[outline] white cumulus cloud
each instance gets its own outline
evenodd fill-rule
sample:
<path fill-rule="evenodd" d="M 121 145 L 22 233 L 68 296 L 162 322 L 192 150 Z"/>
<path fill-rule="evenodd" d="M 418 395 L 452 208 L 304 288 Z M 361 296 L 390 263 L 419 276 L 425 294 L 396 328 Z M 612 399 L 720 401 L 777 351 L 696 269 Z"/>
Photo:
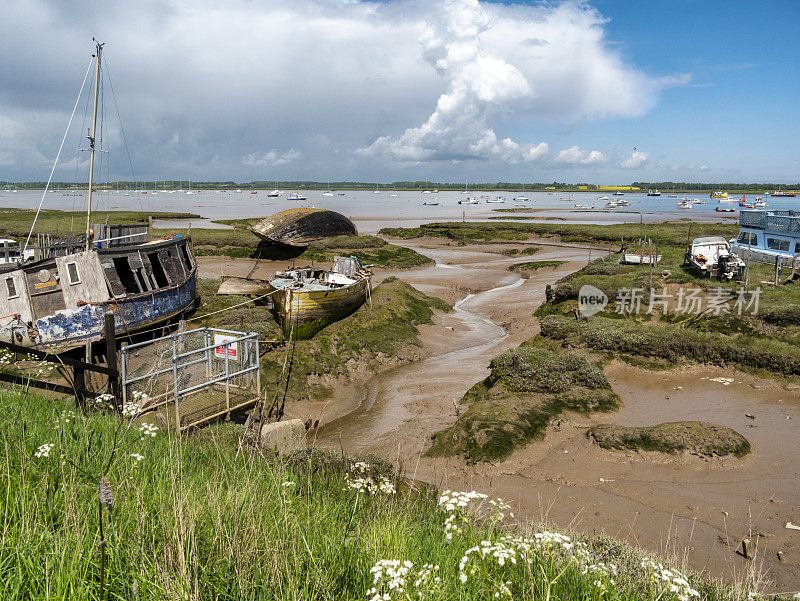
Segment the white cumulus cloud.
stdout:
<path fill-rule="evenodd" d="M 589 165 L 601 163 L 607 161 L 607 157 L 601 152 L 596 150 L 588 151 L 583 151 L 579 146 L 575 145 L 567 149 L 560 151 L 555 160 L 558 163 L 570 165 Z"/>
<path fill-rule="evenodd" d="M 490 124 L 490 112 L 507 109 L 533 93 L 531 85 L 519 69 L 502 58 L 482 48 L 480 35 L 490 27 L 490 20 L 478 0 L 446 0 L 428 21 L 420 41 L 423 56 L 448 83 L 447 90 L 439 96 L 434 111 L 421 126 L 406 129 L 400 137 L 380 136 L 370 145 L 357 150 L 361 156 L 381 155 L 397 161 L 419 162 L 429 160 L 495 159 L 512 162 L 536 160 L 548 152 L 547 143 L 522 144 L 507 137 L 500 140 Z"/>
<path fill-rule="evenodd" d="M 649 157 L 647 153 L 640 151 L 634 151 L 631 156 L 625 159 L 620 163 L 620 167 L 624 169 L 635 169 L 644 166 L 648 161 Z"/>

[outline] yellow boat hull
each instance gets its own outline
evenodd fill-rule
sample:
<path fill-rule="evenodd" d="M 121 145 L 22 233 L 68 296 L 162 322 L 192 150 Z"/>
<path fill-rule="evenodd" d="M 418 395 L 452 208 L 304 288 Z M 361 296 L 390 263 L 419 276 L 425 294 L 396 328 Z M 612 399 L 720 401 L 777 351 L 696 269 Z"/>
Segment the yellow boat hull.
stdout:
<path fill-rule="evenodd" d="M 277 291 L 273 296 L 276 317 L 282 326 L 283 334 L 286 339 L 305 339 L 313 337 L 316 333 L 328 325 L 349 315 L 358 309 L 364 302 L 368 293 L 369 279 L 361 276 L 354 284 L 340 288 L 324 290 L 311 290 L 286 288 L 282 289 L 272 288 Z"/>

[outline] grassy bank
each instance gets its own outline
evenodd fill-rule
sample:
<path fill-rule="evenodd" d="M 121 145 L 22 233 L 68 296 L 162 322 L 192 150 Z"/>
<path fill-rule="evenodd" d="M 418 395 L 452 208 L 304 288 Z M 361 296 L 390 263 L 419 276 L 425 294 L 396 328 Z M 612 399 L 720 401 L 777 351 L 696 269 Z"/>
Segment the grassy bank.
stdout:
<path fill-rule="evenodd" d="M 43 209 L 39 214 L 34 233 L 49 233 L 59 237 L 80 237 L 85 234 L 86 220 L 86 211 L 64 211 Z M 147 224 L 149 215 L 156 219 L 178 219 L 197 218 L 201 216 L 192 213 L 170 212 L 114 211 L 94 210 L 92 214 L 92 223 L 103 223 L 108 219 L 111 223 L 128 224 Z M 36 213 L 33 209 L 0 209 L 0 237 L 18 239 L 27 237 Z M 179 233 L 185 233 L 184 229 Z"/>
<path fill-rule="evenodd" d="M 667 323 L 655 325 L 632 320 L 623 320 L 597 316 L 588 322 L 581 322 L 567 316 L 549 315 L 541 320 L 541 336 L 558 341 L 568 348 L 586 348 L 608 351 L 618 354 L 661 358 L 675 364 L 683 359 L 708 364 L 762 369 L 785 375 L 800 375 L 800 349 L 797 345 L 765 336 L 741 334 L 733 336 L 713 331 L 709 332 Z"/>
<path fill-rule="evenodd" d="M 281 460 L 221 442 L 243 434 L 233 426 L 217 426 L 196 437 L 182 438 L 145 428 L 141 423 L 103 414 L 83 415 L 65 403 L 4 390 L 0 392 L 0 441 L 4 470 L 0 492 L 4 500 L 0 552 L 0 593 L 3 599 L 332 599 L 343 600 L 423 598 L 466 601 L 491 598 L 538 599 L 674 599 L 676 593 L 713 600 L 739 600 L 747 596 L 692 577 L 684 584 L 674 572 L 665 577 L 660 565 L 621 543 L 604 537 L 572 541 L 555 532 L 505 531 L 501 525 L 513 522 L 508 507 L 496 499 L 491 503 L 474 493 L 437 496 L 432 490 L 412 490 L 381 463 L 365 458 L 362 464 L 336 453 L 302 452 Z"/>
<path fill-rule="evenodd" d="M 508 267 L 508 271 L 519 272 L 525 276 L 523 277 L 530 277 L 530 274 L 544 268 L 556 268 L 564 264 L 567 261 L 551 260 L 541 260 L 539 261 L 529 261 L 512 264 Z"/>
<path fill-rule="evenodd" d="M 445 238 L 465 243 L 479 243 L 521 241 L 536 237 L 547 238 L 556 238 L 564 242 L 603 244 L 619 247 L 622 240 L 632 241 L 640 238 L 644 229 L 647 235 L 655 239 L 657 231 L 660 245 L 684 248 L 689 233 L 690 221 L 674 221 L 645 225 L 631 223 L 607 225 L 499 222 L 483 223 L 466 223 L 452 222 L 424 224 L 415 228 L 382 228 L 379 233 L 386 236 L 404 239 L 427 237 Z M 738 230 L 738 225 L 731 222 L 723 223 L 691 223 L 691 237 L 714 235 L 733 236 Z"/>
<path fill-rule="evenodd" d="M 609 411 L 618 407 L 619 398 L 612 390 L 600 367 L 580 355 L 558 353 L 542 346 L 526 345 L 501 354 L 490 362 L 491 374 L 468 391 L 461 401 L 467 408 L 453 426 L 435 434 L 433 445 L 427 454 L 434 456 L 460 454 L 470 462 L 505 459 L 517 447 L 542 438 L 551 420 L 566 410 L 588 413 L 595 411 Z"/>
<path fill-rule="evenodd" d="M 659 424 L 647 427 L 629 427 L 607 424 L 600 424 L 589 429 L 587 435 L 604 449 L 653 451 L 671 454 L 686 452 L 702 456 L 720 456 L 733 455 L 741 458 L 751 451 L 750 443 L 739 433 L 729 428 L 704 422 L 686 421 Z"/>

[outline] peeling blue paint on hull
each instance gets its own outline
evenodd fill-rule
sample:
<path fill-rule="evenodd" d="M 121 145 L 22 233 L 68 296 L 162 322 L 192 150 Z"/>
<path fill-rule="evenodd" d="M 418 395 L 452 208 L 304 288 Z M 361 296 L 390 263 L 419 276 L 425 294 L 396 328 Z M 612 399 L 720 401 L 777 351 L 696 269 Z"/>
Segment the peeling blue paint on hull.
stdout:
<path fill-rule="evenodd" d="M 132 298 L 106 301 L 101 303 L 84 305 L 76 309 L 57 311 L 52 315 L 36 320 L 36 326 L 39 335 L 33 344 L 27 334 L 27 328 L 23 328 L 25 332 L 23 345 L 38 347 L 74 347 L 89 341 L 100 340 L 103 336 L 105 311 L 110 310 L 115 313 L 115 325 L 117 336 L 131 334 L 165 321 L 179 314 L 191 306 L 196 297 L 196 271 L 184 283 L 176 287 Z"/>

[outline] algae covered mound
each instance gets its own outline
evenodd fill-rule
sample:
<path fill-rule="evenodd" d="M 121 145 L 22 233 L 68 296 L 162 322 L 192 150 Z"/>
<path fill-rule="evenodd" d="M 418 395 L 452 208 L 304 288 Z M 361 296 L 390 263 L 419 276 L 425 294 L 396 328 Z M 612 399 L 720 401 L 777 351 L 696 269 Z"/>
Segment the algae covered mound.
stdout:
<path fill-rule="evenodd" d="M 396 277 L 388 277 L 371 291 L 371 299 L 350 316 L 330 325 L 309 340 L 298 341 L 293 349 L 291 375 L 287 390 L 287 402 L 293 399 L 323 399 L 331 393 L 330 382 L 341 377 L 348 377 L 354 372 L 371 372 L 388 363 L 397 362 L 404 351 L 419 344 L 419 325 L 431 322 L 435 310 L 448 311 L 451 307 L 440 299 L 426 295 Z M 265 354 L 262 360 L 262 375 L 267 386 L 271 387 L 278 383 L 285 363 L 287 349 L 279 347 Z"/>
<path fill-rule="evenodd" d="M 594 411 L 609 411 L 618 407 L 620 399 L 612 390 L 602 370 L 582 356 L 576 354 L 558 353 L 540 346 L 524 345 L 501 354 L 491 361 L 491 375 L 470 389 L 461 401 L 471 403 L 454 425 L 434 435 L 434 444 L 428 452 L 430 456 L 462 454 L 470 462 L 505 458 L 518 446 L 543 437 L 551 418 L 566 410 L 588 413 Z"/>
<path fill-rule="evenodd" d="M 749 453 L 751 448 L 747 439 L 737 432 L 727 427 L 698 421 L 682 421 L 665 423 L 647 427 L 628 427 L 609 424 L 596 425 L 588 430 L 587 436 L 594 440 L 601 448 L 619 450 L 623 449 L 653 451 L 673 454 L 687 452 L 703 456 L 723 456 L 732 454 L 737 457 L 742 457 Z"/>
<path fill-rule="evenodd" d="M 800 349 L 796 344 L 763 336 L 729 336 L 712 331 L 708 332 L 672 324 L 661 324 L 656 326 L 629 319 L 625 320 L 608 318 L 598 316 L 588 322 L 581 322 L 569 317 L 558 315 L 548 315 L 541 320 L 541 333 L 545 337 L 573 347 L 587 347 L 592 349 L 660 358 L 675 363 L 683 359 L 718 365 L 731 365 L 769 370 L 784 375 L 800 375 Z"/>

